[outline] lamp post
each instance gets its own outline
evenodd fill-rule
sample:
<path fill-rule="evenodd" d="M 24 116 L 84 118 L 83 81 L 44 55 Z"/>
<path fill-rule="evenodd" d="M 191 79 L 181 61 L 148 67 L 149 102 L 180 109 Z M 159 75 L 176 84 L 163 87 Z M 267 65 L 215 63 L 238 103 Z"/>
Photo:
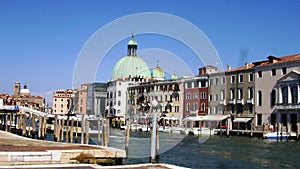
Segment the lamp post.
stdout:
<path fill-rule="evenodd" d="M 156 128 L 157 123 L 156 112 L 156 108 L 158 104 L 157 100 L 154 98 L 152 102 L 151 101 L 152 105 L 152 113 L 153 111 L 152 119 L 152 123 L 151 144 L 151 156 L 150 161 L 152 164 L 155 160 L 156 154 L 156 140 L 157 138 L 156 131 L 157 133 Z"/>

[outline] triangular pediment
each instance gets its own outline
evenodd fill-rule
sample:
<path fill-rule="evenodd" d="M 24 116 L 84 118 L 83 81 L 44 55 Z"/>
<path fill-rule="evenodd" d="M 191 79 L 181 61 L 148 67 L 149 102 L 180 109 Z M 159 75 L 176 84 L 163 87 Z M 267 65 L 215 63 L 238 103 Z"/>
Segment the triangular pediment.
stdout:
<path fill-rule="evenodd" d="M 300 73 L 296 71 L 292 71 L 290 72 L 278 80 L 278 82 L 293 81 L 300 80 Z"/>

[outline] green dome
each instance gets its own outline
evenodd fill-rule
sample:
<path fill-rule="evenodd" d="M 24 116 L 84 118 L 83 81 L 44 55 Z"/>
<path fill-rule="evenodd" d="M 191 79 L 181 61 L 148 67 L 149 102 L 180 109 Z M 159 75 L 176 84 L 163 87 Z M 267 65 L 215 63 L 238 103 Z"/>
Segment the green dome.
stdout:
<path fill-rule="evenodd" d="M 144 60 L 139 57 L 135 56 L 128 56 L 124 57 L 115 64 L 112 74 L 112 80 L 117 80 L 118 78 L 135 77 L 139 77 L 149 78 L 151 77 L 150 70 L 148 66 Z"/>
<path fill-rule="evenodd" d="M 151 75 L 150 70 L 148 66 L 144 60 L 137 56 L 137 44 L 135 40 L 133 34 L 132 37 L 130 41 L 128 43 L 128 47 L 127 56 L 124 57 L 115 64 L 112 74 L 112 76 L 111 80 L 116 80 L 120 78 L 136 77 L 151 78 Z"/>
<path fill-rule="evenodd" d="M 157 67 L 153 69 L 152 74 L 152 78 L 163 79 L 164 79 L 164 72 L 158 65 Z"/>

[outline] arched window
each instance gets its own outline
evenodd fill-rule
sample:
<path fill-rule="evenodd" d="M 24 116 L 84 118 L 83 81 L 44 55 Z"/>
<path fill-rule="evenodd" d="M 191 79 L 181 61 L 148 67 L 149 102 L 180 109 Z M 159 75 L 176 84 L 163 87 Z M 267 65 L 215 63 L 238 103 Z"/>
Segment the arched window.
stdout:
<path fill-rule="evenodd" d="M 258 91 L 258 106 L 262 106 L 262 91 Z"/>
<path fill-rule="evenodd" d="M 186 111 L 190 111 L 190 104 L 188 102 L 186 105 Z"/>
<path fill-rule="evenodd" d="M 121 91 L 118 91 L 118 95 L 120 98 L 121 94 Z"/>
<path fill-rule="evenodd" d="M 274 88 L 271 93 L 271 106 L 274 106 L 276 103 L 276 91 Z"/>
<path fill-rule="evenodd" d="M 291 92 L 292 96 L 292 101 L 293 105 L 294 103 L 298 103 L 298 90 L 297 92 L 298 88 L 297 86 L 293 86 L 291 90 L 292 94 Z"/>
<path fill-rule="evenodd" d="M 201 111 L 205 111 L 205 103 L 203 103 L 205 102 L 201 103 Z"/>
<path fill-rule="evenodd" d="M 194 111 L 198 111 L 198 103 L 196 101 L 193 105 L 193 109 Z"/>
<path fill-rule="evenodd" d="M 282 91 L 283 103 L 286 104 L 288 103 L 288 87 L 286 86 L 285 85 L 282 89 Z"/>

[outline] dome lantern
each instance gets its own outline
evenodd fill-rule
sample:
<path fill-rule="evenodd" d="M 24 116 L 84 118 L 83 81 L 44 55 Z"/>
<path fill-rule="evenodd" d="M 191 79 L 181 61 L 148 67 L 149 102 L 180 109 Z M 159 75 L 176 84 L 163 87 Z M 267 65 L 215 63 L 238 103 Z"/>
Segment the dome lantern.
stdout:
<path fill-rule="evenodd" d="M 137 43 L 134 38 L 134 36 L 132 33 L 132 38 L 131 39 L 128 43 L 128 53 L 127 51 L 128 54 L 126 55 L 131 56 L 136 56 L 137 54 L 136 53 L 138 44 L 137 46 Z"/>

